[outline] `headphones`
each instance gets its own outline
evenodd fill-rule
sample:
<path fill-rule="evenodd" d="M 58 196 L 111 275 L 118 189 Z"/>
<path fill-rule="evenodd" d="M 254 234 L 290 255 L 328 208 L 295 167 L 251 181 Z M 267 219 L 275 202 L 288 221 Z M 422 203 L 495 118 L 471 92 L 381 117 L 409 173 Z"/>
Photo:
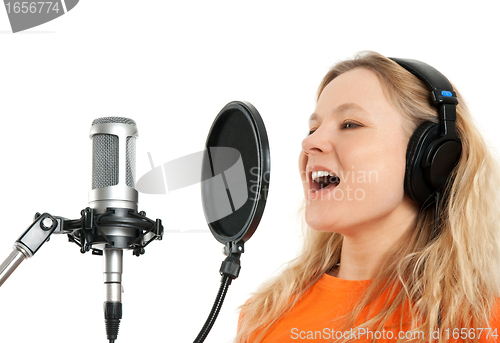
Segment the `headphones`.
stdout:
<path fill-rule="evenodd" d="M 414 132 L 409 141 L 406 156 L 406 167 L 404 183 L 405 192 L 413 200 L 424 207 L 426 207 L 434 202 L 434 195 L 439 196 L 439 191 L 446 183 L 452 171 L 460 159 L 462 146 L 456 130 L 456 107 L 458 99 L 450 83 L 446 77 L 433 67 L 420 61 L 408 59 L 389 58 L 416 76 L 431 88 L 432 100 L 439 112 L 439 124 L 428 121 L 421 124 Z"/>

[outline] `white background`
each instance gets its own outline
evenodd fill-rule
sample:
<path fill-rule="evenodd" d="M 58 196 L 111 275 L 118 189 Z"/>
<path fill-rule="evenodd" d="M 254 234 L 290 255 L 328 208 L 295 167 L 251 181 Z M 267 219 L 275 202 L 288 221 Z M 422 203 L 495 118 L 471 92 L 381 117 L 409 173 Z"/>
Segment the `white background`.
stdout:
<path fill-rule="evenodd" d="M 272 176 L 267 206 L 258 230 L 246 246 L 240 277 L 232 284 L 219 317 L 206 342 L 231 342 L 236 333 L 237 309 L 259 285 L 295 256 L 300 243 L 300 229 L 294 217 L 301 197 L 301 186 L 297 165 L 300 144 L 307 132 L 307 117 L 314 111 L 316 88 L 331 65 L 361 50 L 373 50 L 386 55 L 424 60 L 445 74 L 465 97 L 485 137 L 498 155 L 500 137 L 496 132 L 498 120 L 499 69 L 498 42 L 500 26 L 493 1 L 411 1 L 251 1 L 176 1 L 82 0 L 72 11 L 60 18 L 25 32 L 12 35 L 5 10 L 0 9 L 0 107 L 2 130 L 0 179 L 2 183 L 0 261 L 7 257 L 15 240 L 25 231 L 37 211 L 76 219 L 86 205 L 91 183 L 91 142 L 88 135 L 92 120 L 104 116 L 132 117 L 138 124 L 137 165 L 139 177 L 151 169 L 147 155 L 150 151 L 156 165 L 202 150 L 211 123 L 224 104 L 234 100 L 248 100 L 259 110 L 269 134 Z M 140 195 L 140 207 L 152 218 L 162 218 L 166 231 L 163 242 L 153 242 L 140 259 L 125 253 L 124 270 L 124 314 L 117 342 L 192 342 L 206 319 L 218 290 L 222 246 L 210 235 L 202 212 L 199 184 L 164 195 Z M 66 236 L 54 236 L 32 259 L 25 261 L 0 290 L 0 342 L 105 342 L 101 257 L 80 254 L 77 246 L 67 242 Z M 167 232 L 182 229 L 183 233 Z"/>

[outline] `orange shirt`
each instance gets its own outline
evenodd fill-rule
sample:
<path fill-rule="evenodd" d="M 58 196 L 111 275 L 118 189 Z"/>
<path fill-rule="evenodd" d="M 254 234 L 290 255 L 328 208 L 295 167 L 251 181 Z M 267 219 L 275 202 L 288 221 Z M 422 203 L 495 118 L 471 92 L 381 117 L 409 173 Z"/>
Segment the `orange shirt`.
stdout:
<path fill-rule="evenodd" d="M 356 342 L 371 342 L 372 338 L 379 338 L 378 342 L 395 342 L 400 334 L 409 338 L 413 335 L 424 335 L 428 340 L 431 333 L 412 333 L 403 329 L 391 327 L 390 329 L 379 331 L 364 330 L 341 332 L 332 327 L 332 320 L 352 311 L 362 293 L 370 284 L 372 280 L 355 281 L 341 279 L 325 274 L 313 285 L 309 288 L 290 311 L 267 330 L 261 343 L 331 342 L 343 335 L 354 338 Z M 463 342 L 453 338 L 468 337 L 474 333 L 479 337 L 481 342 L 500 342 L 500 306 L 496 306 L 495 310 L 496 316 L 490 323 L 490 328 L 478 329 L 458 329 L 432 333 L 434 339 L 441 335 L 449 338 L 449 342 Z M 388 322 L 388 325 L 399 323 L 401 311 L 395 313 Z M 383 302 L 377 302 L 376 310 L 382 310 Z M 363 318 L 368 313 L 368 309 L 364 309 L 359 317 Z M 249 342 L 251 343 L 261 332 L 255 332 Z M 363 321 L 358 321 L 354 324 L 359 325 Z"/>

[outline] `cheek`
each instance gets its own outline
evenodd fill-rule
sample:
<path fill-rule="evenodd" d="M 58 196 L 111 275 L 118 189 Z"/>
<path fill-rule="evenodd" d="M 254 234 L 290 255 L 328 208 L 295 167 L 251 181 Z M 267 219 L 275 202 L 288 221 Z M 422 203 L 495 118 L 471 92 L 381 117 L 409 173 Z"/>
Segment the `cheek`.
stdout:
<path fill-rule="evenodd" d="M 374 163 L 377 163 L 380 173 L 380 178 L 388 181 L 393 180 L 393 182 L 400 183 L 403 181 L 406 167 L 406 151 L 407 145 L 405 139 L 394 139 L 386 141 L 383 148 L 378 149 L 374 154 L 376 157 Z"/>
<path fill-rule="evenodd" d="M 368 202 L 380 203 L 391 202 L 402 197 L 404 190 L 404 179 L 406 164 L 406 148 L 400 140 L 390 139 L 383 141 L 379 141 L 381 144 L 366 146 L 358 151 L 352 151 L 350 156 L 356 156 L 347 170 L 351 169 L 351 175 L 346 181 L 350 184 L 353 189 L 359 189 L 359 194 L 363 193 Z"/>

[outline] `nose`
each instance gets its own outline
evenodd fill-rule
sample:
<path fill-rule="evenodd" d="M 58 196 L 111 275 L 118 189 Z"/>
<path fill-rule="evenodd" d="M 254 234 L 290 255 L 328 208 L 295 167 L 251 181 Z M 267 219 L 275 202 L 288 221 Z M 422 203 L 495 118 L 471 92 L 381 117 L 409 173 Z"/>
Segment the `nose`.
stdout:
<path fill-rule="evenodd" d="M 325 132 L 321 129 L 323 128 L 319 128 L 311 134 L 306 137 L 302 142 L 302 148 L 303 152 L 307 155 L 312 155 L 320 153 L 326 153 L 331 152 L 333 148 L 332 135 Z"/>

